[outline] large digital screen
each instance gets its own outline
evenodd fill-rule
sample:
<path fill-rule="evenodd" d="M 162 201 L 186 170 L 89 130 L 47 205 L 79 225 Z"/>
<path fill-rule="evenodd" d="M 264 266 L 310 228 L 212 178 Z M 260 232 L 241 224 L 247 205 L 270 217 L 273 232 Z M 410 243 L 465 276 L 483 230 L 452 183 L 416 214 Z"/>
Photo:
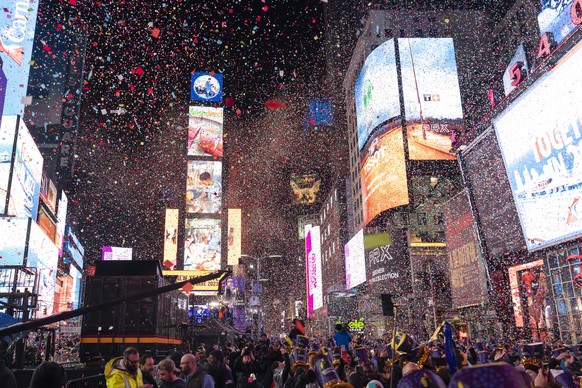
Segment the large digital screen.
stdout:
<path fill-rule="evenodd" d="M 23 266 L 25 255 L 25 248 L 28 228 L 30 223 L 28 218 L 0 217 L 0 240 L 0 266 Z"/>
<path fill-rule="evenodd" d="M 184 261 L 183 266 L 185 270 L 207 270 L 212 271 L 221 269 L 221 227 L 219 219 L 203 219 L 195 218 L 193 219 L 186 219 L 185 228 L 185 240 Z"/>
<path fill-rule="evenodd" d="M 6 214 L 6 210 L 5 207 L 11 170 L 12 160 L 13 160 L 12 156 L 14 148 L 17 125 L 17 116 L 11 116 L 9 117 L 4 117 L 0 124 L 0 209 L 1 213 Z"/>
<path fill-rule="evenodd" d="M 362 149 L 373 130 L 384 122 L 400 115 L 400 101 L 397 74 L 394 40 L 390 39 L 379 46 L 368 55 L 361 70 L 355 86 L 355 98 L 358 134 L 358 150 Z"/>
<path fill-rule="evenodd" d="M 68 206 L 68 199 L 64 191 L 61 191 L 61 196 L 58 202 L 57 215 L 57 226 L 55 236 L 55 243 L 59 250 L 59 256 L 62 256 L 62 250 L 63 246 L 66 227 L 66 223 Z"/>
<path fill-rule="evenodd" d="M 39 0 L 24 1 L 16 0 L 5 0 L 2 5 L 2 11 L 0 15 L 0 58 L 3 62 L 1 71 L 6 79 L 6 87 L 0 89 L 5 95 L 0 97 L 0 101 L 4 99 L 4 103 L 0 108 L 0 121 L 4 120 L 6 116 L 23 115 L 24 109 L 23 99 L 27 94 L 27 89 L 35 31 Z"/>
<path fill-rule="evenodd" d="M 364 247 L 364 232 L 362 228 L 345 246 L 345 265 L 346 285 L 346 289 L 350 289 L 359 285 L 366 281 L 366 261 Z"/>
<path fill-rule="evenodd" d="M 54 305 L 56 281 L 59 252 L 57 247 L 54 243 L 42 230 L 35 222 L 31 222 L 28 252 L 26 267 L 37 269 L 38 283 L 37 318 L 52 314 Z"/>
<path fill-rule="evenodd" d="M 305 245 L 306 253 L 306 275 L 307 297 L 307 314 L 309 318 L 313 311 L 323 306 L 323 295 L 322 274 L 321 251 L 320 228 L 319 226 L 310 226 L 310 225 L 305 228 L 310 228 L 306 235 Z"/>
<path fill-rule="evenodd" d="M 405 106 L 409 151 L 409 158 L 413 160 L 455 160 L 455 155 L 450 152 L 451 146 L 451 135 L 455 132 L 461 132 L 463 125 L 463 115 L 453 40 L 449 38 L 402 38 L 398 40 L 399 48 L 403 95 Z"/>
<path fill-rule="evenodd" d="M 31 135 L 22 119 L 20 119 L 16 144 L 16 150 L 14 159 L 10 190 L 10 195 L 8 207 L 8 214 L 20 217 L 29 217 L 35 220 L 37 219 L 38 206 L 40 194 L 40 186 L 42 177 L 43 163 L 43 158 Z"/>
<path fill-rule="evenodd" d="M 329 126 L 334 125 L 333 110 L 333 105 L 329 99 L 325 98 L 312 98 L 309 102 L 307 117 L 307 124 L 310 126 Z"/>
<path fill-rule="evenodd" d="M 370 142 L 365 150 L 361 164 L 362 198 L 364 213 L 364 223 L 368 224 L 371 220 L 383 211 L 402 205 L 408 204 L 408 190 L 402 130 L 400 126 L 393 127 L 385 126 Z"/>
<path fill-rule="evenodd" d="M 190 106 L 189 111 L 188 142 L 188 156 L 202 156 L 223 157 L 223 108 L 219 108 L 198 106 Z"/>
<path fill-rule="evenodd" d="M 176 283 L 211 274 L 213 271 L 195 270 L 163 270 L 162 272 L 163 276 L 175 276 L 177 277 L 175 281 Z M 219 290 L 219 285 L 222 278 L 227 274 L 224 274 L 217 278 L 192 285 L 193 286 L 189 292 L 195 294 L 206 294 L 211 293 L 216 294 Z"/>
<path fill-rule="evenodd" d="M 485 263 L 480 251 L 478 237 L 474 220 L 472 214 L 467 191 L 462 191 L 443 205 L 443 211 L 445 219 L 446 242 L 449 267 L 452 305 L 454 309 L 478 305 L 485 303 L 487 292 L 487 281 Z"/>
<path fill-rule="evenodd" d="M 575 0 L 562 0 L 558 1 L 554 0 L 542 0 L 542 9 L 538 16 L 538 24 L 540 28 L 540 34 L 542 35 L 547 32 L 552 33 L 555 41 L 558 44 L 562 42 L 577 26 L 572 21 L 572 6 Z"/>
<path fill-rule="evenodd" d="M 548 284 L 544 268 L 544 262 L 542 258 L 531 262 L 510 267 L 508 270 L 511 295 L 514 312 L 515 325 L 518 327 L 530 327 L 534 332 L 542 328 L 546 329 L 545 314 L 547 299 L 552 296 L 548 288 Z"/>
<path fill-rule="evenodd" d="M 79 268 L 83 269 L 84 265 L 84 249 L 80 242 L 76 236 L 73 230 L 70 226 L 66 226 L 66 237 L 64 247 L 70 256 L 71 259 L 77 264 Z"/>
<path fill-rule="evenodd" d="M 186 213 L 196 213 L 219 214 L 221 211 L 222 197 L 222 162 L 218 161 L 206 161 L 188 160 L 187 180 L 186 207 Z"/>
<path fill-rule="evenodd" d="M 294 203 L 300 205 L 308 205 L 319 201 L 319 194 L 322 182 L 321 178 L 317 173 L 303 174 L 298 174 L 292 173 L 290 179 L 290 185 L 292 189 Z"/>
<path fill-rule="evenodd" d="M 199 101 L 222 102 L 222 96 L 223 78 L 222 74 L 211 72 L 193 72 L 191 75 L 191 100 Z"/>
<path fill-rule="evenodd" d="M 179 209 L 166 209 L 165 216 L 164 252 L 164 254 L 162 263 L 165 268 L 172 269 L 176 266 L 177 262 L 178 239 L 179 221 Z"/>
<path fill-rule="evenodd" d="M 118 247 L 108 246 L 102 246 L 102 260 L 107 261 L 128 260 L 132 260 L 133 248 Z"/>
<path fill-rule="evenodd" d="M 54 216 L 56 214 L 57 189 L 54 183 L 51 179 L 47 177 L 45 173 L 43 173 L 42 176 L 40 190 L 40 197 L 50 210 Z"/>
<path fill-rule="evenodd" d="M 582 75 L 579 70 L 582 66 L 582 45 L 580 43 L 543 76 L 494 120 L 494 124 L 528 249 L 534 250 L 549 246 L 582 235 L 582 206 L 579 202 L 582 197 L 582 154 L 580 150 L 582 134 Z"/>
<path fill-rule="evenodd" d="M 71 297 L 72 309 L 76 309 L 80 307 L 82 284 L 81 286 L 82 278 L 82 274 L 75 266 L 71 266 L 69 272 L 70 276 L 73 278 L 73 283 L 71 289 Z"/>
<path fill-rule="evenodd" d="M 373 286 L 375 291 L 402 295 L 410 292 L 410 261 L 407 249 L 407 241 L 406 230 L 395 228 L 388 233 L 367 233 L 364 235 L 365 257 L 365 263 L 368 285 Z"/>
<path fill-rule="evenodd" d="M 227 233 L 228 243 L 227 247 L 228 249 L 228 254 L 227 265 L 237 265 L 238 261 L 242 254 L 242 213 L 241 209 L 228 209 L 228 235 Z"/>
<path fill-rule="evenodd" d="M 465 151 L 461 152 L 461 164 L 473 198 L 475 208 L 479 218 L 484 242 L 491 257 L 498 257 L 507 252 L 517 251 L 525 249 L 525 243 L 510 185 L 505 169 L 503 160 L 493 128 L 484 132 L 483 136 L 479 138 Z"/>
<path fill-rule="evenodd" d="M 503 77 L 504 92 L 506 96 L 514 90 L 518 86 L 513 84 L 515 80 L 512 78 L 513 74 L 512 75 L 511 69 L 517 64 L 521 64 L 521 71 L 524 77 L 529 74 L 529 66 L 528 62 L 525 48 L 522 42 L 517 48 L 515 53 L 513 57 L 506 68 Z"/>

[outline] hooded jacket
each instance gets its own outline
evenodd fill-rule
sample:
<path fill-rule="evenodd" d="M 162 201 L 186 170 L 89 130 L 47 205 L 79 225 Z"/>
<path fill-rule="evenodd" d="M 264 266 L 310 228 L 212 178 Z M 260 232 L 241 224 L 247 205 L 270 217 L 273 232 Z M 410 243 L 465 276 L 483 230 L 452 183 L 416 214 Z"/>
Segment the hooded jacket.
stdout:
<path fill-rule="evenodd" d="M 127 370 L 123 361 L 123 357 L 117 357 L 109 361 L 105 366 L 104 373 L 106 380 L 106 384 L 107 388 L 135 388 L 144 385 L 142 374 L 141 370 L 138 367 L 135 375 Z"/>

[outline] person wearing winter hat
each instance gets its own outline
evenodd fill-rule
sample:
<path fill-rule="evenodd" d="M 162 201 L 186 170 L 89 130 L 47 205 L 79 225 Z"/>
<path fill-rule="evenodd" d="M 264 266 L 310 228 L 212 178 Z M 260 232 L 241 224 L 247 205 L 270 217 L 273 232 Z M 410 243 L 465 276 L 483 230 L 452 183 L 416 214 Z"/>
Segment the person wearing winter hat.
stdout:
<path fill-rule="evenodd" d="M 222 351 L 218 350 L 213 350 L 210 354 L 207 359 L 208 363 L 207 369 L 207 373 L 214 378 L 216 388 L 232 388 L 233 384 L 233 379 L 232 372 L 228 366 L 229 365 L 224 364 L 224 355 Z"/>
<path fill-rule="evenodd" d="M 33 373 L 29 388 L 63 388 L 67 381 L 66 372 L 62 366 L 54 362 L 44 362 L 38 366 Z"/>

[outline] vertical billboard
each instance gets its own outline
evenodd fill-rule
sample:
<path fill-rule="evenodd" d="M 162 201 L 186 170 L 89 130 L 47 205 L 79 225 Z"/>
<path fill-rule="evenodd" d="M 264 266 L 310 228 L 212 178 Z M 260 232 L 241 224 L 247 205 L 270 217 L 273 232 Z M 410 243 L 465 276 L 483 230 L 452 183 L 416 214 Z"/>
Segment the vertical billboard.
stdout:
<path fill-rule="evenodd" d="M 455 156 L 451 151 L 451 136 L 455 133 L 461 133 L 463 126 L 463 115 L 453 40 L 449 38 L 402 38 L 398 40 L 402 81 L 402 86 L 407 124 L 409 158 L 413 160 L 454 160 Z"/>
<path fill-rule="evenodd" d="M 42 230 L 36 223 L 31 222 L 30 227 L 30 235 L 28 245 L 28 253 L 26 267 L 37 269 L 38 287 L 37 318 L 53 314 L 57 270 L 59 253 L 57 247 L 54 243 Z"/>
<path fill-rule="evenodd" d="M 321 251 L 320 228 L 319 226 L 311 226 L 309 225 L 305 228 L 311 228 L 306 233 L 305 247 L 306 251 L 306 275 L 307 297 L 307 314 L 309 318 L 312 315 L 313 311 L 323 306 L 323 295 L 322 274 Z"/>
<path fill-rule="evenodd" d="M 189 111 L 188 140 L 188 156 L 198 156 L 223 157 L 223 108 L 219 108 L 198 106 L 190 106 Z"/>
<path fill-rule="evenodd" d="M 179 209 L 166 209 L 165 216 L 165 222 L 164 253 L 162 262 L 163 266 L 169 269 L 173 269 L 177 263 L 178 236 L 179 224 Z"/>
<path fill-rule="evenodd" d="M 541 0 L 542 9 L 538 16 L 538 24 L 540 28 L 540 36 L 546 33 L 550 33 L 553 35 L 556 45 L 560 43 L 578 26 L 573 23 L 573 5 L 578 2 L 575 0 Z"/>
<path fill-rule="evenodd" d="M 0 246 L 0 266 L 22 266 L 24 263 L 25 253 L 25 249 L 30 221 L 28 218 L 0 217 Z"/>
<path fill-rule="evenodd" d="M 17 128 L 17 123 L 18 119 L 16 116 L 4 117 L 0 125 L 0 209 L 2 214 L 6 214 L 6 204 L 8 189 L 10 178 L 10 174 L 12 170 L 12 156 L 14 149 L 15 139 Z"/>
<path fill-rule="evenodd" d="M 394 40 L 390 39 L 379 46 L 370 53 L 365 61 L 355 85 L 355 96 L 358 142 L 358 148 L 360 151 L 375 128 L 389 120 L 400 115 L 400 102 L 397 72 Z"/>
<path fill-rule="evenodd" d="M 54 215 L 56 215 L 57 191 L 57 189 L 53 181 L 44 173 L 42 175 L 40 190 L 40 194 L 39 192 L 40 197 L 52 213 Z"/>
<path fill-rule="evenodd" d="M 402 205 L 406 205 L 409 201 L 402 129 L 400 126 L 393 126 L 387 125 L 380 131 L 376 132 L 363 153 L 363 158 L 360 164 L 362 187 L 362 199 L 364 215 L 364 223 L 368 224 L 371 220 L 383 211 Z"/>
<path fill-rule="evenodd" d="M 57 226 L 55 236 L 55 242 L 59 250 L 59 256 L 62 256 L 62 252 L 66 227 L 66 223 L 68 206 L 68 199 L 64 191 L 61 191 L 61 196 L 58 203 L 57 214 Z"/>
<path fill-rule="evenodd" d="M 2 11 L 0 15 L 0 58 L 2 65 L 1 78 L 6 80 L 6 85 L 0 88 L 5 95 L 0 96 L 0 100 L 4 102 L 0 109 L 0 123 L 6 116 L 23 115 L 24 109 L 23 98 L 26 97 L 36 23 L 39 0 L 22 1 L 16 0 L 4 0 L 2 6 Z"/>
<path fill-rule="evenodd" d="M 487 290 L 487 280 L 485 263 L 480 251 L 477 232 L 472 214 L 467 192 L 464 190 L 444 204 L 443 211 L 445 219 L 446 242 L 450 276 L 452 307 L 455 309 L 483 304 L 486 300 Z"/>
<path fill-rule="evenodd" d="M 359 285 L 366 281 L 366 261 L 364 247 L 364 231 L 362 228 L 345 246 L 345 262 L 346 284 L 346 289 L 350 289 Z"/>
<path fill-rule="evenodd" d="M 228 252 L 227 265 L 237 265 L 238 261 L 242 254 L 242 214 L 241 209 L 228 209 L 228 232 L 227 236 L 228 242 L 227 246 Z"/>
<path fill-rule="evenodd" d="M 407 237 L 405 229 L 394 229 L 387 233 L 364 234 L 365 258 L 365 264 L 368 285 L 374 287 L 375 292 L 382 292 L 402 295 L 411 291 L 410 284 L 410 262 L 407 250 Z"/>
<path fill-rule="evenodd" d="M 493 121 L 528 249 L 534 250 L 549 246 L 582 235 L 582 206 L 579 202 L 582 197 L 582 155 L 580 150 L 582 134 L 582 75 L 579 70 L 582 66 L 582 44 L 579 43 L 549 71 L 538 80 L 522 95 L 510 105 Z"/>
<path fill-rule="evenodd" d="M 186 219 L 185 224 L 185 240 L 184 261 L 183 266 L 184 270 L 205 270 L 212 271 L 221 269 L 221 221 L 218 219 L 208 219 L 196 218 L 194 219 Z"/>
<path fill-rule="evenodd" d="M 540 329 L 546 328 L 545 315 L 547 300 L 551 296 L 548 287 L 547 277 L 544 271 L 544 262 L 542 258 L 531 262 L 510 267 L 508 270 L 512 302 L 513 306 L 515 323 L 517 327 L 528 327 L 535 332 Z"/>
<path fill-rule="evenodd" d="M 132 248 L 118 247 L 106 246 L 102 246 L 102 260 L 105 261 L 130 260 L 132 260 Z"/>
<path fill-rule="evenodd" d="M 333 112 L 333 105 L 329 99 L 323 98 L 312 98 L 309 102 L 307 117 L 307 124 L 311 126 L 330 126 L 334 125 Z"/>
<path fill-rule="evenodd" d="M 223 78 L 222 74 L 211 72 L 193 72 L 191 75 L 191 94 L 190 99 L 196 101 L 222 102 L 222 96 Z"/>
<path fill-rule="evenodd" d="M 189 160 L 187 170 L 186 213 L 193 213 L 218 214 L 221 212 L 222 198 L 222 162 L 216 161 Z"/>
<path fill-rule="evenodd" d="M 321 187 L 322 181 L 320 177 L 317 173 L 303 174 L 292 173 L 290 179 L 290 185 L 292 189 L 294 203 L 300 205 L 308 205 L 319 201 L 318 195 Z"/>
<path fill-rule="evenodd" d="M 513 57 L 506 69 L 504 73 L 503 78 L 504 92 L 506 96 L 512 92 L 517 86 L 529 73 L 529 68 L 526 51 L 523 42 L 517 48 L 516 52 Z M 517 75 L 514 69 L 519 69 L 519 79 L 516 79 Z"/>

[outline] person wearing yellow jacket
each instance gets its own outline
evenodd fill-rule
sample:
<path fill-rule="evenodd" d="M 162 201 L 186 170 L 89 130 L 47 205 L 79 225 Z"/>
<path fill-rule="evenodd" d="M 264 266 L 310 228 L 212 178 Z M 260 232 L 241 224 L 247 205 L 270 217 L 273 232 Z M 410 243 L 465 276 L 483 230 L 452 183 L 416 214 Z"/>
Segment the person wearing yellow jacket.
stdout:
<path fill-rule="evenodd" d="M 107 388 L 152 388 L 152 384 L 144 384 L 141 371 L 138 367 L 139 353 L 134 347 L 127 347 L 123 353 L 123 356 L 114 358 L 112 359 L 106 364 L 104 372 L 106 380 L 106 384 Z"/>

